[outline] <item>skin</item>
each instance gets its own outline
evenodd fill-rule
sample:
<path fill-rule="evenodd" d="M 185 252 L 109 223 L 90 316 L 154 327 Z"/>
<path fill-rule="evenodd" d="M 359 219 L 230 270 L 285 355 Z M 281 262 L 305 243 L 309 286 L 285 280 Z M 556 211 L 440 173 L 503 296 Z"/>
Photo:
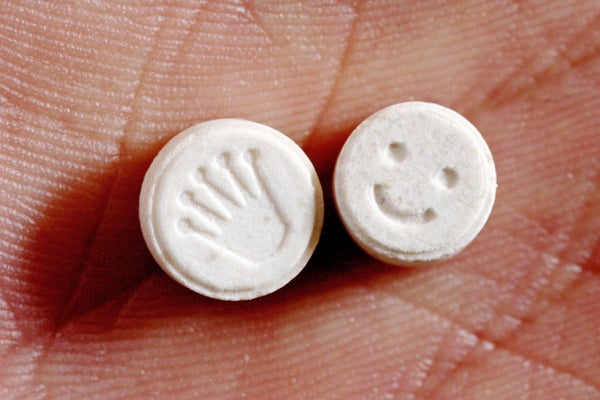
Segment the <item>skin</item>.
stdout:
<path fill-rule="evenodd" d="M 600 6 L 597 1 L 481 2 L 414 1 L 311 4 L 170 2 L 121 6 L 119 2 L 1 2 L 0 16 L 0 397 L 4 399 L 70 398 L 277 399 L 600 399 L 600 85 Z M 369 258 L 352 243 L 339 224 L 330 194 L 324 231 L 317 252 L 301 275 L 277 293 L 249 302 L 222 302 L 199 296 L 173 282 L 159 269 L 144 246 L 137 219 L 137 199 L 143 175 L 155 154 L 173 135 L 194 123 L 218 117 L 241 117 L 274 126 L 301 144 L 314 163 L 328 194 L 334 161 L 346 137 L 360 121 L 383 106 L 407 100 L 428 100 L 448 106 L 465 115 L 482 132 L 494 154 L 499 180 L 496 204 L 489 222 L 473 244 L 454 259 L 413 269 L 386 266 Z"/>

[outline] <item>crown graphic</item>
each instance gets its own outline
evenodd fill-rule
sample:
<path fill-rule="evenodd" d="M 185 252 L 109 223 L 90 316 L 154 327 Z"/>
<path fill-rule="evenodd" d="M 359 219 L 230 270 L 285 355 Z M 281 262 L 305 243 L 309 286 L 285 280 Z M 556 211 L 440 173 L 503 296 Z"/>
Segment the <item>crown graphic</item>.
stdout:
<path fill-rule="evenodd" d="M 288 236 L 289 224 L 268 180 L 267 173 L 261 163 L 261 155 L 259 149 L 251 148 L 236 154 L 226 151 L 208 160 L 190 173 L 188 186 L 183 190 L 178 199 L 182 211 L 181 216 L 177 222 L 180 232 L 187 235 L 194 235 L 201 241 L 225 255 L 249 266 L 254 265 L 274 254 L 283 244 Z"/>

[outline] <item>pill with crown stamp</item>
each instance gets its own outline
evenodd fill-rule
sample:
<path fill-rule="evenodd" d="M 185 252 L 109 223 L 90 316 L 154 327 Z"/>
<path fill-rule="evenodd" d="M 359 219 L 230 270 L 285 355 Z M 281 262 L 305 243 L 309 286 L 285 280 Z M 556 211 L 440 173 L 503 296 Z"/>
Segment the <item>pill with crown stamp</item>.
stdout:
<path fill-rule="evenodd" d="M 139 216 L 143 235 L 149 249 L 157 262 L 170 276 L 183 285 L 203 295 L 224 300 L 246 300 L 266 295 L 284 286 L 301 271 L 314 251 L 320 234 L 323 218 L 323 198 L 320 184 L 314 168 L 305 154 L 293 141 L 275 129 L 250 121 L 238 119 L 219 119 L 198 124 L 176 135 L 157 155 L 145 176 L 140 196 Z"/>

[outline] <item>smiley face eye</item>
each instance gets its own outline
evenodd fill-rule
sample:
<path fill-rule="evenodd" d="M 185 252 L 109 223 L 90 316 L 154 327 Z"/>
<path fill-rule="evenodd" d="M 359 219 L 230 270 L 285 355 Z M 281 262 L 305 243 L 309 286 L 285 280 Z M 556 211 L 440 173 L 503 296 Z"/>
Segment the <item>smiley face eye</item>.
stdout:
<path fill-rule="evenodd" d="M 443 186 L 449 189 L 454 188 L 458 183 L 460 179 L 458 172 L 454 169 L 449 167 L 444 167 L 438 174 L 437 181 Z"/>
<path fill-rule="evenodd" d="M 397 163 L 403 162 L 408 156 L 408 150 L 406 144 L 402 142 L 393 142 L 388 145 L 387 150 L 387 156 L 393 161 Z"/>

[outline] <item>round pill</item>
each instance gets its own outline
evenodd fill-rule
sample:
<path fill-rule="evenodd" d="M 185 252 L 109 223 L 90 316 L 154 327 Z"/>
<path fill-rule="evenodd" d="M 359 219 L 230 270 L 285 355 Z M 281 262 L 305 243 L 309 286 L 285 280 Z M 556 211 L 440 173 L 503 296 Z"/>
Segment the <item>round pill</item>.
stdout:
<path fill-rule="evenodd" d="M 218 119 L 198 124 L 178 134 L 160 151 L 147 172 L 142 185 L 139 208 L 140 223 L 146 244 L 157 262 L 167 274 L 183 285 L 203 295 L 224 300 L 252 299 L 272 292 L 284 286 L 302 270 L 316 247 L 323 222 L 323 199 L 321 186 L 313 166 L 302 150 L 290 139 L 278 131 L 264 125 L 240 119 Z"/>
<path fill-rule="evenodd" d="M 459 252 L 474 239 L 487 221 L 495 199 L 496 187 L 496 174 L 492 155 L 484 139 L 474 126 L 458 113 L 440 105 L 422 102 L 405 102 L 388 107 L 374 114 L 361 123 L 348 138 L 339 156 L 334 173 L 334 193 L 337 207 L 343 223 L 354 241 L 374 258 L 396 265 L 413 265 L 449 257 Z"/>

